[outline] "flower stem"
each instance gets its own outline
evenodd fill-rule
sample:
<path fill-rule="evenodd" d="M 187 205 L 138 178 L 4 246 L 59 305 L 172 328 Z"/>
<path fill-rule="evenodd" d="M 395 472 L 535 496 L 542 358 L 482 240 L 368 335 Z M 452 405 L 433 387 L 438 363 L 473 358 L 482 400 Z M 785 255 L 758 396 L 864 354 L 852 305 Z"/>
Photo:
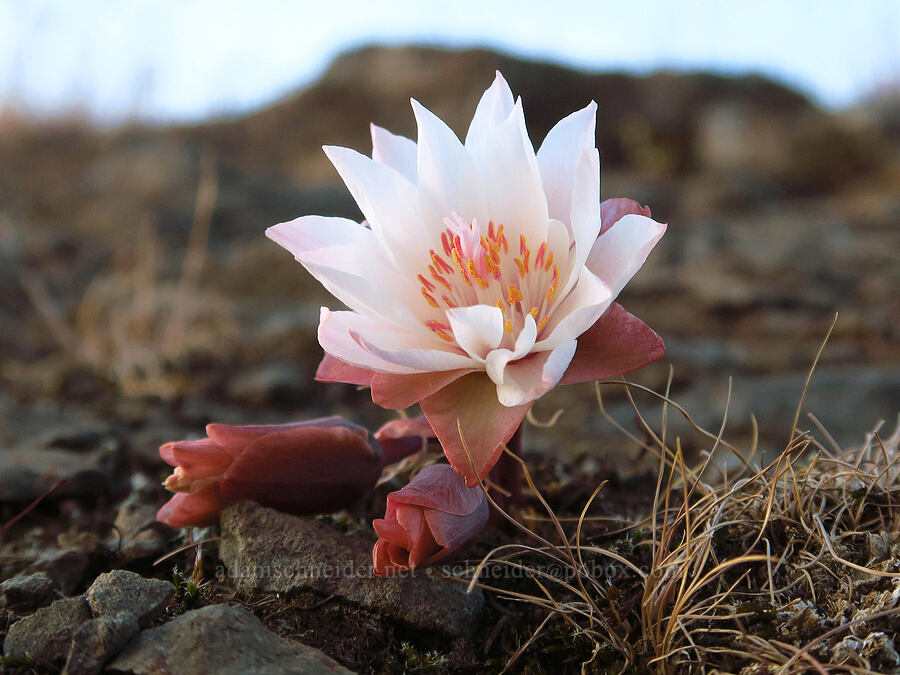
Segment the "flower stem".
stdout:
<path fill-rule="evenodd" d="M 499 495 L 498 503 L 510 506 L 517 506 L 521 504 L 522 490 L 522 468 L 518 461 L 504 451 L 490 473 L 490 479 L 510 496 Z M 506 444 L 510 452 L 516 457 L 521 458 L 522 454 L 522 435 L 523 429 L 521 425 Z"/>

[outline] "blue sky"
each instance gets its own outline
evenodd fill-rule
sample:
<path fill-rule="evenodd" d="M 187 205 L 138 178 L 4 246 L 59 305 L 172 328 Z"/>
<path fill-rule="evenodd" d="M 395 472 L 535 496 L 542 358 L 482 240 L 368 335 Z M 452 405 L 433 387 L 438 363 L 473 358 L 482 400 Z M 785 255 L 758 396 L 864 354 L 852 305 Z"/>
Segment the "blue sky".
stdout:
<path fill-rule="evenodd" d="M 255 0 L 251 3 L 221 0 L 0 0 L 0 104 L 13 102 L 39 112 L 81 111 L 102 122 L 135 117 L 159 120 L 189 120 L 255 108 L 315 79 L 336 54 L 351 46 L 375 42 L 396 44 L 412 42 L 460 47 L 489 46 L 517 54 L 592 69 L 623 69 L 641 73 L 663 68 L 765 73 L 792 84 L 826 105 L 840 108 L 900 79 L 900 0 L 762 0 L 739 2 L 700 0 L 606 2 L 602 0 L 572 1 L 555 8 L 549 2 L 468 0 L 398 0 L 394 2 Z"/>

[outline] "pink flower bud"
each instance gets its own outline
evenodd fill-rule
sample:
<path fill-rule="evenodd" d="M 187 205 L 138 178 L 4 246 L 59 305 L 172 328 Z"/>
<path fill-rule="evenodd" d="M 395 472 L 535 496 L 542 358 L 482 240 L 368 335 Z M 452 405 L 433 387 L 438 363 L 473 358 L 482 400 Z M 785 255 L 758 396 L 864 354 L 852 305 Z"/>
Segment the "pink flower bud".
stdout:
<path fill-rule="evenodd" d="M 382 470 L 382 452 L 376 439 L 364 428 L 335 417 L 291 424 L 246 426 L 211 424 L 206 427 L 208 438 L 196 441 L 179 441 L 167 443 L 160 448 L 160 457 L 176 469 L 164 484 L 168 489 L 178 493 L 158 511 L 157 520 L 174 527 L 214 525 L 222 507 L 229 502 L 246 499 L 289 513 L 301 515 L 334 511 L 347 506 L 367 493 L 373 488 Z"/>
<path fill-rule="evenodd" d="M 375 576 L 387 576 L 396 572 L 434 563 L 456 553 L 478 536 L 488 522 L 489 510 L 486 498 L 480 489 L 466 487 L 465 479 L 454 471 L 450 465 L 433 465 L 425 468 L 405 487 L 388 495 L 385 518 L 373 520 L 373 527 L 380 538 L 372 549 Z"/>

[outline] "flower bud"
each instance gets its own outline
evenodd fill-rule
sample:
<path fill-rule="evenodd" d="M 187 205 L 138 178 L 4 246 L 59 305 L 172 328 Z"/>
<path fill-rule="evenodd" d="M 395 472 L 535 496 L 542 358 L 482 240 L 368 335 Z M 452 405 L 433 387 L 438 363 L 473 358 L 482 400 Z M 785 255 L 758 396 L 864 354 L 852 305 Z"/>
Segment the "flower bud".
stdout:
<path fill-rule="evenodd" d="M 336 417 L 332 417 L 291 424 L 240 426 L 212 424 L 206 426 L 207 438 L 196 441 L 178 441 L 165 444 L 160 449 L 161 458 L 176 469 L 163 485 L 177 493 L 158 512 L 157 519 L 173 527 L 202 526 L 216 523 L 221 507 L 230 502 L 245 499 L 292 514 L 304 515 L 334 511 L 348 506 L 371 490 L 380 476 L 383 464 L 380 446 L 369 430 Z"/>
<path fill-rule="evenodd" d="M 466 488 L 465 479 L 454 471 L 450 465 L 427 466 L 405 487 L 388 495 L 385 518 L 373 520 L 373 527 L 380 538 L 372 549 L 375 576 L 386 576 L 402 570 L 412 570 L 420 566 L 429 565 L 458 552 L 479 535 L 488 522 L 489 510 L 486 498 L 480 488 Z"/>

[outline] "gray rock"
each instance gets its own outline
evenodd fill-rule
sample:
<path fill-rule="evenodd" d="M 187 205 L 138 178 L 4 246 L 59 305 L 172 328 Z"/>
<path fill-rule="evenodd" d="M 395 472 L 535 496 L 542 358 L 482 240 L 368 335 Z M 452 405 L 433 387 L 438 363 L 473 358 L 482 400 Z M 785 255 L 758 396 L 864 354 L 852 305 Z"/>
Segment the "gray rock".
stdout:
<path fill-rule="evenodd" d="M 69 595 L 79 588 L 84 578 L 85 573 L 90 563 L 90 557 L 86 552 L 76 549 L 68 549 L 64 550 L 52 550 L 45 553 L 26 569 L 26 573 L 45 572 L 59 588 L 63 595 Z"/>
<path fill-rule="evenodd" d="M 28 575 L 13 577 L 0 583 L 0 593 L 5 607 L 17 610 L 30 610 L 47 605 L 58 597 L 57 587 L 52 578 L 43 571 Z"/>
<path fill-rule="evenodd" d="M 139 631 L 138 621 L 133 614 L 123 612 L 115 615 L 98 617 L 83 624 L 73 635 L 67 661 L 63 670 L 63 675 L 94 675 L 101 672 L 105 664 L 121 652 Z"/>
<path fill-rule="evenodd" d="M 189 612 L 161 626 L 143 631 L 108 667 L 108 672 L 138 675 L 175 673 L 188 675 L 212 673 L 243 675 L 247 673 L 265 674 L 304 673 L 310 675 L 337 675 L 351 673 L 314 648 L 285 641 L 266 629 L 256 617 L 244 608 L 221 604 L 209 606 Z"/>
<path fill-rule="evenodd" d="M 64 449 L 79 451 L 95 449 L 99 447 L 112 437 L 112 430 L 107 426 L 61 425 L 42 432 L 34 444 L 38 447 Z"/>
<path fill-rule="evenodd" d="M 880 631 L 871 633 L 864 640 L 860 654 L 865 657 L 868 662 L 868 667 L 874 668 L 878 672 L 889 669 L 896 668 L 900 663 L 900 655 L 897 651 L 893 640 L 885 633 Z"/>
<path fill-rule="evenodd" d="M 54 497 L 73 496 L 102 492 L 109 492 L 109 477 L 97 467 L 96 460 L 92 453 L 83 453 L 65 450 L 50 449 L 35 451 L 27 449 L 0 451 L 0 501 L 32 501 L 51 489 L 57 482 L 62 481 L 53 493 Z"/>
<path fill-rule="evenodd" d="M 90 609 L 82 596 L 59 599 L 47 607 L 39 609 L 29 616 L 17 622 L 10 627 L 5 640 L 3 650 L 4 657 L 13 663 L 24 664 L 32 663 L 45 668 L 59 668 L 64 664 L 68 655 L 72 637 L 85 622 L 92 620 Z"/>
<path fill-rule="evenodd" d="M 173 597 L 176 589 L 170 582 L 154 579 L 147 579 L 136 573 L 124 570 L 115 570 L 99 575 L 89 589 L 85 596 L 92 612 L 96 616 L 113 616 L 123 612 L 129 613 L 135 616 L 141 626 L 145 626 L 162 611 Z"/>
<path fill-rule="evenodd" d="M 0 501 L 32 501 L 53 489 L 51 497 L 55 499 L 66 497 L 114 493 L 122 487 L 120 477 L 124 467 L 125 452 L 121 442 L 113 436 L 93 429 L 82 430 L 68 428 L 44 433 L 39 436 L 29 438 L 12 448 L 0 450 Z"/>
<path fill-rule="evenodd" d="M 119 506 L 114 523 L 118 538 L 116 549 L 123 561 L 127 562 L 158 557 L 167 551 L 167 542 L 160 530 L 166 527 L 156 521 L 156 514 L 159 507 L 157 495 L 144 487 L 146 480 L 141 474 L 135 474 L 142 477 L 138 480 L 132 479 L 132 492 Z"/>
<path fill-rule="evenodd" d="M 338 532 L 323 522 L 286 515 L 250 502 L 240 502 L 229 506 L 222 512 L 220 555 L 239 591 L 289 592 L 303 590 L 340 598 L 423 629 L 436 631 L 455 636 L 467 634 L 474 630 L 484 599 L 479 589 L 467 594 L 465 585 L 436 575 L 429 569 L 417 574 L 380 578 L 372 577 L 371 543 Z"/>

